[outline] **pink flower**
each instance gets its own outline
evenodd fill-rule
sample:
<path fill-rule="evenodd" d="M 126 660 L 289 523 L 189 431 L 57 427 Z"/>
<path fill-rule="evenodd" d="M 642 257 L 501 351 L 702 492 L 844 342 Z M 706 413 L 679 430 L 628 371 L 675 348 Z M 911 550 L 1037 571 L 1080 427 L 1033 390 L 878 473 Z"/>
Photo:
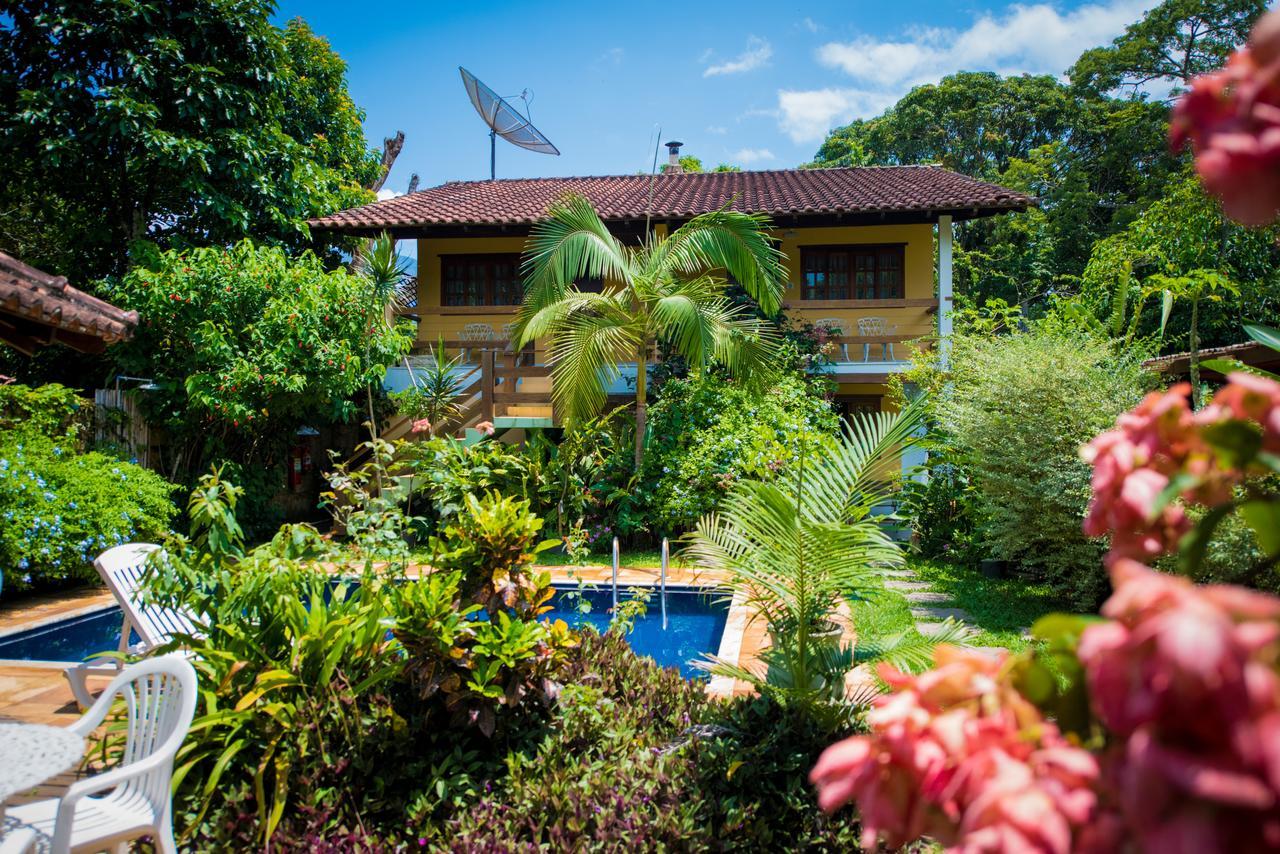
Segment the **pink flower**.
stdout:
<path fill-rule="evenodd" d="M 1064 742 L 1057 729 L 1007 683 L 1004 658 L 942 645 L 935 652 L 935 669 L 915 677 L 884 665 L 878 671 L 894 692 L 878 699 L 866 718 L 872 734 L 848 739 L 826 750 L 809 776 L 819 790 L 819 804 L 828 811 L 855 800 L 863 823 L 863 846 L 872 847 L 881 838 L 896 848 L 925 834 L 957 851 L 1013 850 L 1063 852 L 1071 850 L 1072 839 L 1096 811 L 1097 797 L 1090 788 L 1099 771 L 1093 756 Z"/>
<path fill-rule="evenodd" d="M 1077 651 L 1099 719 L 1120 742 L 1108 763 L 1126 823 L 1150 851 L 1181 838 L 1172 850 L 1244 850 L 1264 840 L 1280 845 L 1280 599 L 1240 588 L 1222 586 L 1198 588 L 1185 579 L 1158 573 L 1133 561 L 1119 560 L 1112 566 L 1113 594 L 1101 611 L 1111 621 L 1091 626 L 1084 631 Z"/>
<path fill-rule="evenodd" d="M 494 425 L 491 421 L 483 421 L 476 424 L 474 428 L 488 436 L 492 436 L 496 432 Z"/>
<path fill-rule="evenodd" d="M 416 434 L 423 433 L 430 433 L 432 426 L 429 420 L 425 418 L 413 421 L 411 431 Z"/>
<path fill-rule="evenodd" d="M 1176 106 L 1170 124 L 1170 142 L 1176 150 L 1190 142 L 1196 154 L 1196 168 L 1206 189 L 1221 200 L 1226 214 L 1248 225 L 1262 225 L 1272 221 L 1280 210 L 1280 19 L 1272 12 L 1257 23 L 1248 45 L 1231 56 L 1223 70 L 1196 78 Z"/>

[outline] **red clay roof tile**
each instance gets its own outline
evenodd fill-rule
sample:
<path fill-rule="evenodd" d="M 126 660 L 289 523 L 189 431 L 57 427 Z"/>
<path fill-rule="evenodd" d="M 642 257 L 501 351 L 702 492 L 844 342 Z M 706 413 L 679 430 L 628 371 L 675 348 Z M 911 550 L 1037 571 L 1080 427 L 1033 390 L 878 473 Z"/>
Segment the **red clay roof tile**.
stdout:
<path fill-rule="evenodd" d="M 606 221 L 644 218 L 647 210 L 656 218 L 686 218 L 731 204 L 734 209 L 773 216 L 788 215 L 961 212 L 969 216 L 1023 210 L 1036 203 L 1032 197 L 934 166 L 904 166 L 827 169 L 665 174 L 654 177 L 650 204 L 650 175 L 516 179 L 449 183 L 308 221 L 311 228 L 344 231 L 441 225 L 530 224 L 542 218 L 551 204 L 568 193 L 577 193 L 589 199 Z"/>
<path fill-rule="evenodd" d="M 29 352 L 31 344 L 50 343 L 56 339 L 78 349 L 100 351 L 101 347 L 129 337 L 139 322 L 136 311 L 125 311 L 107 302 L 70 286 L 65 278 L 51 276 L 0 251 L 0 313 L 16 319 L 5 324 L 0 336 L 25 352 Z M 71 334 L 72 338 L 50 335 L 47 340 L 35 341 L 19 327 L 10 328 L 16 323 L 20 326 L 24 324 Z"/>

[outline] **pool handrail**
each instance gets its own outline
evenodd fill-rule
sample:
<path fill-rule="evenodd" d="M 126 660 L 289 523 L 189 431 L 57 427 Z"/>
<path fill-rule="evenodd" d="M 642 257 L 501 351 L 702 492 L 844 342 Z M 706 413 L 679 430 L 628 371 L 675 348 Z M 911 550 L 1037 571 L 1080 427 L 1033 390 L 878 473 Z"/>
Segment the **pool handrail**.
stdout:
<path fill-rule="evenodd" d="M 663 537 L 661 544 L 660 596 L 661 604 L 662 628 L 664 631 L 668 629 L 667 606 L 667 580 L 669 560 L 669 541 L 667 537 Z"/>
<path fill-rule="evenodd" d="M 618 581 L 620 558 L 620 547 L 618 537 L 614 536 L 612 540 L 612 604 L 613 612 L 616 616 L 618 605 Z"/>

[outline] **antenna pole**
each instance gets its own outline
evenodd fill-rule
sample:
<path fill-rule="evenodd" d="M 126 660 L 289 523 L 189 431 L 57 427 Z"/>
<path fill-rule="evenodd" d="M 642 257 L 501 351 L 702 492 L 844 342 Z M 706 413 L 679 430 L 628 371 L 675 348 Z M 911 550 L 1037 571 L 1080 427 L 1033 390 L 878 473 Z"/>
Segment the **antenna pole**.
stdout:
<path fill-rule="evenodd" d="M 654 154 L 649 183 L 646 211 L 645 238 L 648 242 L 650 234 L 650 226 L 652 207 L 652 202 L 654 191 L 654 185 L 656 178 L 656 166 L 657 162 L 659 145 L 661 138 L 661 128 L 658 127 L 655 139 Z"/>
<path fill-rule="evenodd" d="M 490 131 L 491 153 L 491 180 L 496 180 L 496 131 L 492 129 Z"/>

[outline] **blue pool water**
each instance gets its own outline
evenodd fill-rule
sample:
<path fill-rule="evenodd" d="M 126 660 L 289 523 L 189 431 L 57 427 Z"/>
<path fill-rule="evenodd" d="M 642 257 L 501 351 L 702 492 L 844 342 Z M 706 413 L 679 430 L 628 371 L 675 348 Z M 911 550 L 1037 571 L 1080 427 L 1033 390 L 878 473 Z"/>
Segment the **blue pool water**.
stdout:
<path fill-rule="evenodd" d="M 727 605 L 717 595 L 696 591 L 671 589 L 667 595 L 668 626 L 663 630 L 659 597 L 656 591 L 650 599 L 647 614 L 636 622 L 628 640 L 637 653 L 651 657 L 660 665 L 678 667 L 687 678 L 701 674 L 690 663 L 718 649 L 727 619 Z M 0 660 L 83 661 L 96 653 L 118 649 L 122 620 L 119 608 L 111 608 L 0 638 Z M 572 626 L 588 624 L 604 631 L 611 619 L 612 592 L 605 589 L 587 589 L 577 600 L 577 591 L 559 590 L 552 602 L 553 610 L 545 616 L 549 619 L 563 619 Z M 583 600 L 591 607 L 584 614 L 576 606 Z"/>

